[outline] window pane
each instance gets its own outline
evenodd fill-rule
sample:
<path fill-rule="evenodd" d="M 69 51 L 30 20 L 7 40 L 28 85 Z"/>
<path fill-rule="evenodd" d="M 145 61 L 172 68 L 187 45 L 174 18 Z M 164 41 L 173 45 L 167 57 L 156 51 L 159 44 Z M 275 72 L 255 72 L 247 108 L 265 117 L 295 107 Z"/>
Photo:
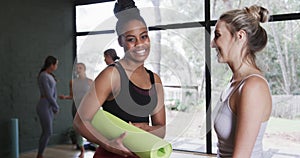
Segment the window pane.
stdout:
<path fill-rule="evenodd" d="M 165 103 L 167 110 L 167 131 L 166 140 L 172 143 L 174 149 L 186 150 L 191 151 L 206 152 L 206 133 L 205 129 L 206 125 L 206 115 L 203 88 L 205 84 L 203 75 L 204 73 L 204 28 L 195 28 L 191 29 L 181 29 L 162 31 L 162 37 L 161 46 L 162 50 L 161 71 L 161 76 L 164 87 L 165 95 Z"/>
<path fill-rule="evenodd" d="M 123 55 L 122 50 L 118 45 L 117 41 L 116 36 L 115 34 L 103 34 L 101 35 L 95 35 L 81 36 L 77 36 L 77 61 L 85 63 L 87 69 L 86 70 L 87 76 L 92 79 L 95 79 L 100 72 L 106 67 L 106 65 L 104 61 L 104 57 L 103 53 L 106 49 L 111 48 L 115 48 L 118 54 L 118 56 L 122 57 Z"/>
<path fill-rule="evenodd" d="M 300 13 L 300 1 L 298 0 L 278 0 L 274 1 L 266 0 L 250 0 L 244 1 L 238 0 L 240 1 L 234 0 L 222 0 L 224 1 L 211 0 L 211 15 L 212 19 L 216 20 L 222 13 L 228 10 L 233 9 L 239 8 L 248 7 L 255 4 L 260 5 L 268 9 L 272 15 L 275 14 L 279 14 L 296 13 Z"/>
<path fill-rule="evenodd" d="M 114 29 L 116 19 L 115 18 L 113 12 L 114 2 L 107 2 L 105 3 L 100 3 L 96 4 L 84 5 L 76 6 L 76 28 L 77 32 L 91 31 L 100 30 L 110 30 Z"/>
<path fill-rule="evenodd" d="M 204 1 L 200 0 L 190 0 L 186 1 L 170 0 L 160 0 L 161 2 L 161 8 L 163 8 L 162 10 L 166 12 L 165 14 L 163 11 L 162 17 L 163 21 L 162 24 L 182 23 L 187 22 L 204 21 Z"/>
<path fill-rule="evenodd" d="M 299 47 L 300 37 L 300 20 L 296 21 L 291 21 L 268 23 L 265 26 L 269 36 L 269 42 L 266 49 L 259 56 L 261 66 L 266 70 L 266 75 L 271 87 L 273 103 L 273 107 L 272 116 L 269 123 L 264 140 L 265 148 L 269 154 L 279 157 L 287 156 L 294 157 L 300 157 L 300 103 L 300 95 L 300 57 L 299 53 L 300 45 Z M 280 142 L 279 144 L 274 142 Z"/>
<path fill-rule="evenodd" d="M 160 5 L 159 10 L 155 10 L 153 4 L 151 0 L 139 0 L 135 1 L 136 5 L 140 10 L 142 15 L 147 23 L 148 26 L 163 25 L 167 24 L 188 22 L 195 21 L 199 21 L 204 19 L 203 12 L 203 2 L 196 0 L 184 1 L 180 1 L 160 0 Z M 107 2 L 103 3 L 76 6 L 76 22 L 77 32 L 90 31 L 115 30 L 116 19 L 113 13 L 113 10 L 115 2 Z"/>
<path fill-rule="evenodd" d="M 230 70 L 227 66 L 226 64 L 222 64 L 217 62 L 217 53 L 212 47 L 211 58 L 211 88 L 212 86 L 211 98 L 212 114 L 212 118 L 214 118 L 215 114 L 214 110 L 216 106 L 218 101 L 219 101 L 221 92 L 222 92 L 228 83 L 231 77 L 231 73 L 232 74 Z M 217 138 L 216 133 L 212 125 L 212 151 L 213 153 L 217 153 Z M 212 33 L 211 39 L 215 38 L 214 37 L 214 34 Z M 212 31 L 213 33 L 215 28 L 213 26 Z M 213 124 L 214 120 L 212 120 L 212 124 Z"/>
<path fill-rule="evenodd" d="M 258 53 L 257 60 L 259 66 L 263 71 L 269 83 L 272 94 L 273 104 L 272 114 L 264 137 L 264 145 L 265 157 L 279 158 L 280 157 L 300 157 L 300 103 L 299 105 L 300 99 L 300 57 L 299 53 L 300 45 L 299 47 L 300 35 L 300 21 L 287 21 L 283 22 L 264 23 L 263 27 L 267 30 L 269 40 L 267 46 L 263 51 Z M 225 86 L 224 80 L 228 82 L 231 73 L 226 66 L 219 66 L 224 64 L 217 64 L 215 57 L 215 52 L 213 49 L 212 56 L 212 80 L 213 92 L 212 104 L 215 105 L 214 101 L 217 100 L 221 91 Z M 214 151 L 216 151 L 216 144 L 217 140 L 215 136 L 215 132 L 213 130 L 214 137 L 213 142 Z"/>

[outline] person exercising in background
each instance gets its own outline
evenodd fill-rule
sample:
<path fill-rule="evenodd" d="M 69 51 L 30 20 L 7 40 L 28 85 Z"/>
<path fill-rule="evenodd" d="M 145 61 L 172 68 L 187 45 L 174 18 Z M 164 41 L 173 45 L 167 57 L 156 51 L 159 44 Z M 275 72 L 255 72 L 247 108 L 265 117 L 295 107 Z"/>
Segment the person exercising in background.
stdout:
<path fill-rule="evenodd" d="M 108 65 L 112 64 L 116 62 L 116 60 L 120 59 L 119 55 L 118 57 L 116 52 L 115 49 L 110 48 L 110 49 L 105 50 L 104 53 L 104 58 L 105 58 L 104 60 L 107 65 Z"/>
<path fill-rule="evenodd" d="M 46 147 L 52 134 L 53 130 L 53 124 L 54 114 L 57 114 L 59 111 L 59 106 L 57 102 L 57 94 L 56 83 L 57 81 L 55 76 L 53 73 L 58 67 L 58 61 L 55 57 L 51 56 L 48 56 L 45 60 L 43 66 L 40 71 L 38 75 L 38 84 L 40 92 L 40 96 L 39 101 L 36 107 L 36 109 L 40 122 L 42 129 L 42 133 L 39 140 L 39 144 L 38 149 L 37 158 L 43 158 L 43 154 Z"/>
<path fill-rule="evenodd" d="M 91 86 L 93 82 L 92 79 L 88 78 L 86 75 L 86 67 L 84 63 L 77 63 L 76 66 L 76 78 L 70 81 L 70 94 L 68 95 L 60 95 L 59 98 L 62 99 L 71 99 L 73 100 L 72 109 L 72 114 L 73 118 L 75 117 L 77 110 L 78 106 L 79 106 L 82 99 L 86 93 L 87 93 Z M 84 158 L 84 154 L 85 150 L 84 148 L 83 139 L 81 135 L 76 131 L 75 130 L 76 138 L 76 145 L 79 147 L 81 152 L 79 156 L 77 157 Z"/>

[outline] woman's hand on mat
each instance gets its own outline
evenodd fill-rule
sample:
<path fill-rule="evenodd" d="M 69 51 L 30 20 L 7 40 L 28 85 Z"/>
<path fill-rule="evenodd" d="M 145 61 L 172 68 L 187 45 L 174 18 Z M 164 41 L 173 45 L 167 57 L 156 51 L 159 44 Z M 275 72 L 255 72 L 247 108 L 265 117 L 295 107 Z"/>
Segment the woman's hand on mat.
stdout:
<path fill-rule="evenodd" d="M 131 123 L 131 122 L 129 123 L 139 128 L 149 132 L 150 130 L 151 132 L 151 127 L 147 124 L 149 123 Z"/>
<path fill-rule="evenodd" d="M 121 133 L 120 137 L 117 138 L 109 141 L 106 146 L 105 149 L 113 153 L 115 153 L 124 157 L 135 157 L 139 158 L 138 157 L 123 145 L 123 140 L 126 136 L 127 134 L 126 132 L 122 134 Z"/>

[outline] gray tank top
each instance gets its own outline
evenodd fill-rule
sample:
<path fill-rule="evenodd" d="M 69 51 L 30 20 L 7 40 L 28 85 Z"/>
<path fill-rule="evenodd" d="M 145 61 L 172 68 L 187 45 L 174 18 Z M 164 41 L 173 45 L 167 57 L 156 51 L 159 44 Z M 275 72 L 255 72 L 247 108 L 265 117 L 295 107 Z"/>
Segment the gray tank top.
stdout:
<path fill-rule="evenodd" d="M 222 95 L 216 107 L 217 111 L 216 110 L 216 115 L 214 118 L 214 127 L 218 138 L 218 142 L 217 145 L 218 149 L 217 153 L 218 157 L 227 158 L 231 158 L 233 153 L 234 143 L 235 132 L 237 120 L 236 116 L 232 111 L 229 105 L 229 101 L 231 96 L 242 84 L 248 78 L 252 76 L 256 76 L 262 78 L 267 82 L 263 77 L 257 74 L 253 74 L 246 77 L 233 89 L 227 93 L 228 95 L 223 98 L 222 99 Z M 251 158 L 262 158 L 263 156 L 263 147 L 262 142 L 264 133 L 267 126 L 267 122 L 263 122 L 261 125 L 260 130 L 256 139 L 251 156 Z"/>
<path fill-rule="evenodd" d="M 83 79 L 82 79 L 77 78 L 73 80 L 72 88 L 73 90 L 73 97 L 76 108 L 78 108 L 80 104 L 80 103 L 84 96 L 88 91 L 90 88 L 89 83 L 87 78 Z"/>

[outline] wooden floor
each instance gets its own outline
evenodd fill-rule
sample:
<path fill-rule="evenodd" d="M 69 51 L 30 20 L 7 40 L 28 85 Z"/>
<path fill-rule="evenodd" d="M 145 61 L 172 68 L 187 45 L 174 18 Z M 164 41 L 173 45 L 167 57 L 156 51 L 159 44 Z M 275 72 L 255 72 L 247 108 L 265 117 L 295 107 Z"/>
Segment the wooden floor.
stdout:
<path fill-rule="evenodd" d="M 71 145 L 57 145 L 55 146 L 51 146 L 46 148 L 44 155 L 44 158 L 77 158 L 79 154 L 79 150 L 73 149 L 75 148 Z M 216 156 L 202 155 L 190 153 L 181 152 L 177 151 L 173 151 L 170 158 L 209 158 L 214 157 Z M 35 158 L 36 156 L 36 150 L 33 151 L 24 153 L 21 153 L 19 158 Z M 93 158 L 93 156 L 94 152 L 89 150 L 85 152 L 85 158 Z"/>

